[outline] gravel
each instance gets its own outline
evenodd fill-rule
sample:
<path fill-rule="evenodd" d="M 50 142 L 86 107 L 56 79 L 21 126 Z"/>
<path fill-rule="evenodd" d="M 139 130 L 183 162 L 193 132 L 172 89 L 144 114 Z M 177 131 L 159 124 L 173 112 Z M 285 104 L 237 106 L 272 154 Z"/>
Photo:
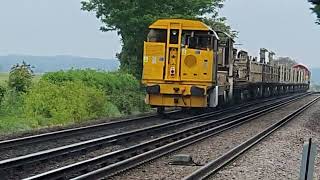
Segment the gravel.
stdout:
<path fill-rule="evenodd" d="M 211 179 L 255 179 L 299 179 L 300 168 L 302 155 L 303 146 L 304 142 L 308 140 L 308 138 L 313 138 L 313 140 L 317 145 L 317 155 L 315 165 L 314 179 L 320 179 L 320 123 L 319 119 L 320 115 L 320 103 L 319 101 L 302 114 L 290 122 L 285 126 L 270 136 L 261 143 L 256 146 L 237 160 L 231 165 L 225 168 L 217 174 L 211 177 Z"/>
<path fill-rule="evenodd" d="M 56 158 L 45 162 L 45 165 L 41 163 L 35 163 L 27 167 L 22 170 L 18 169 L 8 170 L 5 171 L 6 177 L 9 179 L 18 179 L 37 174 L 57 168 L 94 157 L 114 151 L 118 150 L 149 140 L 178 131 L 184 129 L 197 125 L 205 123 L 206 122 L 197 122 L 195 123 L 191 123 L 179 128 L 174 127 L 176 128 L 169 130 L 162 133 L 157 133 L 150 137 L 146 136 L 136 140 L 131 143 L 119 144 L 119 145 L 103 147 L 98 147 L 100 149 L 81 152 L 63 157 Z M 29 148 L 25 148 L 26 150 L 25 152 L 18 150 L 12 150 L 22 154 L 27 153 L 29 149 L 34 151 L 39 150 L 31 145 Z M 169 119 L 174 119 L 181 118 L 182 115 L 172 115 Z M 37 147 L 42 147 L 49 148 L 42 143 Z M 54 144 L 52 141 L 48 142 L 49 146 Z M 61 145 L 61 140 L 54 142 Z M 230 113 L 230 115 L 238 112 L 238 110 Z M 10 152 L 10 151 L 5 152 L 7 156 Z M 221 116 L 218 116 L 212 119 L 216 119 Z M 185 116 L 191 116 L 186 114 L 182 114 Z M 63 140 L 62 142 L 68 142 L 67 140 Z M 77 140 L 81 137 L 79 137 L 75 140 Z M 104 133 L 106 132 L 101 132 Z M 74 139 L 69 139 L 72 140 Z"/>
<path fill-rule="evenodd" d="M 12 171 L 8 171 L 4 172 L 6 178 L 9 179 L 19 179 L 27 177 L 27 175 L 30 176 L 46 171 L 50 170 L 70 164 L 91 158 L 95 157 L 99 155 L 124 148 L 132 145 L 132 143 L 131 143 L 129 144 L 128 144 L 112 146 L 105 147 L 97 150 L 86 152 L 82 152 L 82 154 L 74 154 L 73 156 L 69 156 L 61 158 L 56 158 L 53 160 L 40 163 L 36 164 L 34 164 L 28 167 L 24 167 L 24 169 L 16 169 Z M 147 139 L 149 140 L 160 136 L 181 130 L 181 128 L 171 131 L 170 131 L 157 135 L 147 138 L 141 141 L 135 141 L 134 145 L 135 144 L 141 142 Z M 54 142 L 61 145 L 61 141 L 64 142 L 69 142 L 66 140 L 58 140 Z M 25 149 L 27 150 L 31 149 L 34 151 L 36 151 L 34 146 Z M 182 116 L 177 116 L 175 117 L 173 116 L 169 119 L 176 119 Z M 42 142 L 40 147 L 44 147 L 48 148 L 50 147 L 46 147 Z M 183 130 L 187 127 L 194 126 L 189 124 L 188 126 L 182 128 Z M 49 145 L 49 146 L 53 144 L 50 140 Z M 75 140 L 80 140 L 81 137 L 79 137 Z M 16 150 L 20 153 L 21 153 L 21 150 Z M 185 115 L 183 116 L 191 116 L 189 115 L 183 114 Z M 4 152 L 8 154 L 11 152 Z M 119 130 L 118 128 L 117 130 L 113 130 L 115 131 Z M 93 135 L 89 135 L 88 137 L 89 137 Z M 99 132 L 102 133 L 106 133 L 104 132 Z M 22 153 L 26 153 L 27 152 L 22 152 Z"/>
<path fill-rule="evenodd" d="M 108 153 L 128 147 L 133 146 L 133 145 L 165 135 L 193 126 L 201 124 L 201 123 L 196 122 L 191 124 L 193 125 L 188 124 L 184 126 L 179 128 L 173 127 L 174 128 L 164 132 L 154 134 L 153 136 L 144 136 L 140 139 L 136 139 L 133 141 L 122 144 L 116 145 L 111 145 L 113 146 L 108 145 L 104 147 L 103 146 L 96 150 L 85 151 L 70 155 L 67 155 L 63 157 L 54 158 L 54 159 L 47 161 L 43 165 L 43 162 L 39 163 L 33 163 L 32 166 L 24 167 L 24 170 L 16 169 L 10 169 L 3 172 L 7 179 L 19 179 L 31 176 L 47 171 L 68 165 L 74 163 L 85 160 L 104 154 Z M 175 116 L 174 119 L 182 118 L 181 114 L 180 116 Z M 215 119 L 222 116 L 220 115 L 213 119 Z M 185 114 L 182 116 L 191 116 L 186 114 Z M 173 119 L 173 116 L 172 117 L 169 119 Z M 202 122 L 202 124 L 204 123 L 206 122 Z M 47 142 L 50 143 L 52 142 Z"/>
<path fill-rule="evenodd" d="M 221 155 L 225 152 L 235 147 L 242 142 L 243 142 L 251 137 L 287 115 L 292 111 L 297 109 L 307 102 L 314 98 L 316 96 L 310 96 L 292 104 L 278 110 L 270 113 L 253 121 L 247 123 L 239 127 L 228 130 L 216 136 L 214 136 L 203 141 L 182 149 L 170 155 L 161 158 L 123 173 L 119 175 L 112 178 L 113 179 L 173 179 L 180 179 L 196 170 L 200 166 L 181 166 L 169 165 L 173 155 L 178 154 L 188 154 L 192 156 L 195 162 L 201 164 L 205 164 L 211 160 L 216 158 Z M 231 179 L 234 177 L 231 175 Z M 229 177 L 225 179 L 230 179 Z"/>

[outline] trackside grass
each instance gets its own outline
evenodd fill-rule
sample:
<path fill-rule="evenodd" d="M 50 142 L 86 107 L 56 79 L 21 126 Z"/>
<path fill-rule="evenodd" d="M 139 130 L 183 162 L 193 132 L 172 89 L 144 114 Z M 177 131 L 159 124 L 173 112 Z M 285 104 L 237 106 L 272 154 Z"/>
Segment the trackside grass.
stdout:
<path fill-rule="evenodd" d="M 140 85 L 139 81 L 129 74 L 121 72 L 111 72 L 91 70 L 77 70 L 74 69 L 66 71 L 52 72 L 34 76 L 32 80 L 32 84 L 26 92 L 17 92 L 5 86 L 9 75 L 1 72 L 0 76 L 2 89 L 6 89 L 2 96 L 0 91 L 0 134 L 14 133 L 18 131 L 24 131 L 46 127 L 61 126 L 80 123 L 94 119 L 118 117 L 126 115 L 141 113 L 150 110 L 149 106 L 145 105 L 144 100 L 144 92 Z"/>

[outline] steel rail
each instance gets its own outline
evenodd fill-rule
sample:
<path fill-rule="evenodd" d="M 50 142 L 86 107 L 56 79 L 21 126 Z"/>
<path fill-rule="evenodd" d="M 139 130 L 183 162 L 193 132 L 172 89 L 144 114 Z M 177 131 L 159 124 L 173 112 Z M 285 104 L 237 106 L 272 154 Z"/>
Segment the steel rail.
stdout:
<path fill-rule="evenodd" d="M 288 115 L 279 121 L 270 126 L 263 131 L 257 134 L 253 137 L 236 147 L 218 158 L 210 162 L 196 171 L 190 175 L 184 178 L 184 180 L 199 180 L 206 179 L 217 172 L 224 167 L 234 160 L 267 137 L 274 132 L 299 115 L 319 100 L 320 96 L 312 100 L 292 113 Z"/>
<path fill-rule="evenodd" d="M 0 161 L 0 170 L 3 169 L 13 168 L 43 160 L 46 160 L 60 156 L 64 156 L 67 154 L 75 153 L 83 150 L 87 150 L 92 149 L 98 147 L 115 144 L 122 141 L 128 141 L 132 139 L 141 137 L 145 135 L 149 135 L 156 132 L 161 131 L 167 130 L 171 128 L 175 128 L 180 127 L 189 123 L 198 121 L 215 116 L 221 115 L 235 111 L 236 110 L 257 104 L 260 102 L 255 102 L 251 104 L 246 104 L 242 106 L 227 108 L 227 109 L 214 112 L 206 113 L 192 117 L 184 118 L 170 122 L 165 123 L 144 128 L 107 136 L 85 141 L 72 144 L 59 147 L 34 153 L 26 155 L 13 158 L 7 159 Z M 272 101 L 272 99 L 262 101 L 265 102 Z M 290 97 L 284 97 L 287 98 L 292 98 Z"/>
<path fill-rule="evenodd" d="M 152 118 L 155 118 L 159 116 L 156 114 L 153 115 L 138 117 L 127 119 L 111 122 L 102 123 L 98 124 L 81 127 L 74 128 L 45 133 L 29 136 L 19 138 L 11 139 L 0 141 L 0 150 L 2 149 L 13 148 L 19 146 L 40 142 L 51 140 L 53 139 L 65 137 L 88 133 L 106 129 L 113 128 L 121 127 L 126 124 L 129 123 L 133 123 L 141 121 Z M 178 113 L 181 111 L 177 110 L 172 111 L 166 113 L 168 114 Z"/>
<path fill-rule="evenodd" d="M 177 150 L 195 143 L 212 136 L 220 133 L 224 131 L 238 126 L 244 123 L 257 118 L 277 109 L 281 108 L 281 107 L 290 103 L 299 98 L 295 98 L 286 102 L 279 103 L 275 103 L 269 107 L 265 107 L 261 110 L 248 115 L 226 123 L 221 125 L 217 127 L 207 127 L 205 131 L 192 135 L 191 136 L 166 145 L 139 155 L 102 168 L 74 178 L 75 179 L 95 179 L 107 176 L 107 177 L 115 175 L 126 170 L 137 166 L 149 161 L 160 157 L 166 154 L 173 152 Z"/>
<path fill-rule="evenodd" d="M 76 135 L 84 134 L 101 130 L 115 128 L 121 127 L 126 124 L 129 123 L 133 123 L 145 120 L 152 118 L 156 118 L 160 116 L 156 114 L 153 114 L 155 115 L 151 115 L 138 117 L 128 119 L 120 120 L 113 122 L 109 122 L 86 126 L 56 131 L 29 136 L 11 139 L 0 141 L 0 150 L 17 147 L 17 146 L 28 145 L 34 143 L 42 142 L 59 138 L 68 137 Z M 172 110 L 174 111 L 169 111 L 164 115 L 176 114 L 174 113 L 179 113 L 182 111 L 178 110 Z"/>
<path fill-rule="evenodd" d="M 80 172 L 85 175 L 78 177 L 80 179 L 85 179 L 96 178 L 121 172 L 122 171 L 133 167 L 184 147 L 221 132 L 258 117 L 303 97 L 308 95 L 302 95 L 304 96 L 288 98 L 284 103 L 283 100 L 251 110 L 236 115 L 227 117 L 194 127 L 146 142 L 127 148 L 96 157 L 88 160 L 83 161 L 60 168 L 50 171 L 28 178 L 26 179 L 55 179 L 69 177 L 70 173 Z M 99 169 L 90 173 L 84 174 L 92 169 L 92 165 Z M 221 122 L 218 125 L 217 122 Z"/>

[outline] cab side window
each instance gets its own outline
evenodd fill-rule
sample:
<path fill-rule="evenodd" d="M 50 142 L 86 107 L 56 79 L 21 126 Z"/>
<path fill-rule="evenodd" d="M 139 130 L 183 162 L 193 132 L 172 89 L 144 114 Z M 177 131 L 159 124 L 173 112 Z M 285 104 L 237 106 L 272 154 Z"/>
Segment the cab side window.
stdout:
<path fill-rule="evenodd" d="M 207 36 L 196 36 L 192 37 L 190 35 L 187 39 L 188 44 L 188 48 L 195 49 L 206 50 L 207 48 L 212 49 L 212 46 L 211 37 Z"/>
<path fill-rule="evenodd" d="M 157 42 L 166 43 L 167 41 L 167 30 L 161 29 L 151 29 L 148 34 L 147 39 L 148 42 Z"/>

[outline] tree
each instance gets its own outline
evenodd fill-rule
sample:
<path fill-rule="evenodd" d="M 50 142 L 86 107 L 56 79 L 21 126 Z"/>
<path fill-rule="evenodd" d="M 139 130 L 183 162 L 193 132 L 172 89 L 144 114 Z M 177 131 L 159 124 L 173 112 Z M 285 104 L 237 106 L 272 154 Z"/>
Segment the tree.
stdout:
<path fill-rule="evenodd" d="M 8 87 L 18 92 L 26 92 L 31 85 L 32 83 L 32 79 L 34 75 L 33 72 L 31 65 L 26 63 L 27 62 L 23 61 L 22 64 L 17 64 L 12 67 L 10 71 L 8 83 Z"/>
<path fill-rule="evenodd" d="M 238 34 L 238 31 L 236 31 L 232 30 L 231 26 L 227 25 L 226 22 L 227 19 L 224 17 L 218 17 L 218 15 L 217 14 L 209 18 L 203 18 L 203 21 L 214 30 L 228 33 L 232 38 L 236 38 Z"/>
<path fill-rule="evenodd" d="M 315 7 L 311 8 L 317 15 L 317 19 L 318 18 L 316 23 L 320 25 L 320 0 L 309 0 L 309 2 L 311 2 L 314 6 Z"/>
<path fill-rule="evenodd" d="M 121 38 L 122 42 L 122 52 L 116 55 L 120 61 L 120 65 L 121 69 L 133 74 L 137 77 L 141 78 L 143 51 L 143 42 L 146 38 L 148 27 L 151 23 L 160 18 L 168 18 L 207 19 L 207 20 L 211 18 L 203 18 L 211 15 L 217 18 L 217 9 L 221 8 L 224 0 L 183 0 L 185 1 L 177 0 L 129 0 L 87 0 L 82 2 L 82 10 L 91 11 L 95 12 L 97 17 L 104 24 L 100 29 L 103 31 L 117 31 Z M 224 21 L 220 21 L 220 26 L 224 25 Z M 223 26 L 230 31 L 230 26 Z"/>

